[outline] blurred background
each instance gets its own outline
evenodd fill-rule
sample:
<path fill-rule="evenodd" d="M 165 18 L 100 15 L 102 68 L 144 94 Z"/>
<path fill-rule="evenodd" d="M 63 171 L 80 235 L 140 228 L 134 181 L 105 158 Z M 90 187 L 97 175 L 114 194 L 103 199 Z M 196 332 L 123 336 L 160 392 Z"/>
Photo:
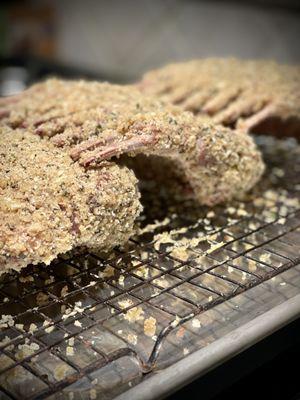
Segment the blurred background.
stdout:
<path fill-rule="evenodd" d="M 16 1 L 2 1 L 0 8 L 0 53 L 1 57 L 0 86 L 1 95 L 11 94 L 19 91 L 32 82 L 50 75 L 94 78 L 122 83 L 136 80 L 147 70 L 173 61 L 212 56 L 236 56 L 242 58 L 269 58 L 288 63 L 298 63 L 300 59 L 300 0 L 255 0 L 225 1 L 209 0 L 205 1 L 187 0 L 62 0 Z"/>

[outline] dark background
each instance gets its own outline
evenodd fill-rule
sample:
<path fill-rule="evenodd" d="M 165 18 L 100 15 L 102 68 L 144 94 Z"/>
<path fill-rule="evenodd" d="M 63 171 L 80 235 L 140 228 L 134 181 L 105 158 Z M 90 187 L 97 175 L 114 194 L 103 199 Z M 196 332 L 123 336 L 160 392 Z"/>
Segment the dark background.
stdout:
<path fill-rule="evenodd" d="M 234 358 L 167 398 L 167 400 L 195 399 L 208 400 L 223 400 L 227 399 L 234 400 L 246 399 L 285 400 L 300 400 L 300 394 L 299 370 L 298 368 L 300 356 L 300 318 Z"/>
<path fill-rule="evenodd" d="M 31 82 L 48 74 L 67 76 L 82 76 L 118 82 L 127 82 L 138 79 L 145 70 L 173 61 L 212 56 L 234 56 L 242 58 L 268 58 L 287 63 L 296 63 L 300 61 L 299 35 L 300 31 L 300 0 L 241 0 L 237 1 L 155 0 L 62 0 L 17 1 L 2 1 L 0 8 L 0 54 L 2 67 L 0 74 L 0 92 L 5 94 L 22 89 L 22 81 Z M 25 70 L 8 70 L 2 68 L 10 65 L 26 66 Z M 3 82 L 10 79 L 16 82 L 2 86 Z"/>

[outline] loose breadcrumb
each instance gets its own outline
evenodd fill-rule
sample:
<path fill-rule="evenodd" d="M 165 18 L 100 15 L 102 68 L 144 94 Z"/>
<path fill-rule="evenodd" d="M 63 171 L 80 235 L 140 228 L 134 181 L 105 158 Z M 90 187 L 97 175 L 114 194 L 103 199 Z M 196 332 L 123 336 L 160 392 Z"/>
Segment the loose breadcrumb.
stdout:
<path fill-rule="evenodd" d="M 46 334 L 47 333 L 51 333 L 55 328 L 55 326 L 53 325 L 48 327 L 45 329 Z"/>
<path fill-rule="evenodd" d="M 69 356 L 74 356 L 74 348 L 71 346 L 67 346 L 66 349 L 66 355 Z"/>
<path fill-rule="evenodd" d="M 264 253 L 266 254 L 262 254 L 259 258 L 259 260 L 265 263 L 270 263 L 270 259 L 271 255 L 270 253 Z"/>
<path fill-rule="evenodd" d="M 192 321 L 192 326 L 195 328 L 200 328 L 201 326 L 201 325 L 200 321 L 196 318 L 195 317 Z"/>
<path fill-rule="evenodd" d="M 144 318 L 144 312 L 141 306 L 137 306 L 139 307 L 134 307 L 127 311 L 124 315 L 124 319 L 130 322 L 134 322 L 145 319 Z"/>
<path fill-rule="evenodd" d="M 144 324 L 144 331 L 145 335 L 150 336 L 148 337 L 153 337 L 155 335 L 156 331 L 156 319 L 151 316 L 152 317 L 148 317 L 150 318 L 145 319 Z"/>
<path fill-rule="evenodd" d="M 138 339 L 137 335 L 131 333 L 127 335 L 127 339 L 131 344 L 136 345 L 138 341 Z"/>

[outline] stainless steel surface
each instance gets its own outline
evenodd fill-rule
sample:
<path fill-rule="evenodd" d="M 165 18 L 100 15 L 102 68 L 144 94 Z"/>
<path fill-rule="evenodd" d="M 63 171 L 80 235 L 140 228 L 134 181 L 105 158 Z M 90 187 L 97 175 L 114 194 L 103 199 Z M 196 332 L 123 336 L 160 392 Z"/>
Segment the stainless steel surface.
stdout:
<path fill-rule="evenodd" d="M 195 352 L 162 371 L 152 375 L 152 376 L 128 391 L 118 396 L 115 400 L 144 400 L 161 399 L 174 392 L 190 382 L 203 375 L 213 368 L 229 359 L 253 345 L 265 337 L 271 334 L 300 316 L 300 294 L 299 294 L 282 303 L 240 327 L 227 334 L 209 345 Z"/>
<path fill-rule="evenodd" d="M 148 389 L 154 384 L 151 375 L 160 370 L 170 371 L 182 359 L 188 360 L 190 354 L 201 355 L 201 365 L 210 367 L 248 346 L 263 335 L 276 329 L 296 315 L 300 290 L 300 197 L 300 149 L 294 140 L 280 141 L 260 137 L 259 142 L 265 156 L 268 170 L 262 182 L 248 198 L 212 210 L 196 206 L 190 202 L 168 203 L 165 198 L 158 204 L 158 193 L 152 198 L 146 194 L 146 207 L 142 223 L 144 227 L 125 249 L 116 250 L 108 256 L 101 254 L 72 254 L 64 256 L 48 267 L 29 267 L 20 274 L 6 275 L 0 278 L 0 393 L 0 398 L 25 399 L 112 399 L 143 381 Z M 253 336 L 240 336 L 235 348 L 230 346 L 225 354 L 222 349 L 227 336 L 246 326 L 252 321 Z M 285 319 L 282 313 L 269 311 L 278 307 L 285 308 L 290 299 L 292 306 Z M 172 375 L 157 395 L 161 396 L 171 389 Z M 187 367 L 187 379 L 200 372 Z M 208 359 L 213 342 L 219 352 Z M 259 324 L 259 315 L 268 316 L 266 325 Z"/>

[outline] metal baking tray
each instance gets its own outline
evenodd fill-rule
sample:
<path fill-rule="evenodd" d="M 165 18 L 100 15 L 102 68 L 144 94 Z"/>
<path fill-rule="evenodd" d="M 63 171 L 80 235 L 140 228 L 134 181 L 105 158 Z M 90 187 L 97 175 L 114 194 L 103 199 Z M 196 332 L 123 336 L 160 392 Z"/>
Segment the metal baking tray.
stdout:
<path fill-rule="evenodd" d="M 187 200 L 168 202 L 163 191 L 158 194 L 148 182 L 144 187 L 145 207 L 140 230 L 125 248 L 117 249 L 108 255 L 92 253 L 67 254 L 48 266 L 30 266 L 19 274 L 11 273 L 0 277 L 0 399 L 113 399 L 151 399 L 163 397 L 231 357 L 300 315 L 300 191 L 300 148 L 294 139 L 282 141 L 262 136 L 257 141 L 263 152 L 267 167 L 265 176 L 254 192 L 242 200 L 210 209 L 198 206 Z"/>

